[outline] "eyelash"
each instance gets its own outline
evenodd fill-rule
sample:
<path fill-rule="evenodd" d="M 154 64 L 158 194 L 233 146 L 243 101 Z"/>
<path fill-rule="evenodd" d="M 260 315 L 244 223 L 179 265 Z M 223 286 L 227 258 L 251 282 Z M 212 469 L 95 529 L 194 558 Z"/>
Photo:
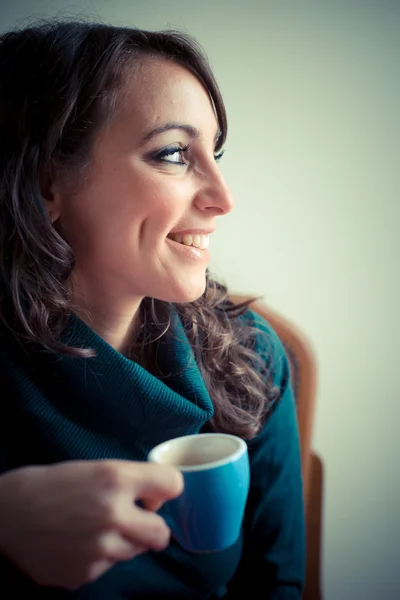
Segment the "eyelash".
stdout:
<path fill-rule="evenodd" d="M 190 145 L 187 145 L 183 147 L 177 146 L 173 147 L 169 147 L 164 149 L 155 155 L 155 159 L 158 161 L 176 165 L 185 165 L 185 162 L 165 160 L 166 157 L 178 153 L 183 154 L 187 153 L 190 149 Z M 221 151 L 220 153 L 214 156 L 216 162 L 220 161 L 225 151 Z"/>

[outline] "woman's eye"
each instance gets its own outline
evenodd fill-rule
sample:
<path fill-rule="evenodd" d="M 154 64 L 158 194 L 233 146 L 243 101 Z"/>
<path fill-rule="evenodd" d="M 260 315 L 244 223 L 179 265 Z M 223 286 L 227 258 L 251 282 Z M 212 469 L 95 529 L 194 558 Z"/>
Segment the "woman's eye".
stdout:
<path fill-rule="evenodd" d="M 185 154 L 187 154 L 190 148 L 188 144 L 188 146 L 182 147 L 178 146 L 166 148 L 157 153 L 154 158 L 158 161 L 167 163 L 171 164 L 182 165 L 186 165 L 187 161 L 185 158 Z M 219 162 L 224 154 L 224 149 L 217 154 L 214 154 L 214 158 L 216 162 Z"/>
<path fill-rule="evenodd" d="M 160 161 L 169 163 L 178 164 L 183 165 L 181 164 L 186 164 L 183 157 L 186 151 L 187 153 L 188 147 L 174 147 L 172 148 L 167 148 L 163 150 L 156 155 L 156 159 Z"/>
<path fill-rule="evenodd" d="M 172 162 L 182 162 L 182 151 L 179 150 L 179 151 L 176 150 L 166 155 L 167 158 L 168 156 L 168 160 Z"/>

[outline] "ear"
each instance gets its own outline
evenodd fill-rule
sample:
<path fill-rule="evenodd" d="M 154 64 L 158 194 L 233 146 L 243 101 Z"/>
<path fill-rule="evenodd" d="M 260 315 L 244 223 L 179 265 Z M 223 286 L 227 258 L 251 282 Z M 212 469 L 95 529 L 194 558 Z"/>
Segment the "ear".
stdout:
<path fill-rule="evenodd" d="M 47 175 L 42 178 L 41 183 L 41 189 L 43 201 L 49 217 L 49 219 L 52 224 L 56 222 L 61 215 L 61 195 L 58 189 L 58 185 L 56 181 L 48 175 Z"/>

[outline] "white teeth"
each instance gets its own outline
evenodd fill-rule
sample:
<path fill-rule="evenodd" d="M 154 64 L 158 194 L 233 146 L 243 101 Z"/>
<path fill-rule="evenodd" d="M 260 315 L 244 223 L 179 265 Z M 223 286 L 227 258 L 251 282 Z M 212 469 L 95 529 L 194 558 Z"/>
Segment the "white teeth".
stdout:
<path fill-rule="evenodd" d="M 193 234 L 195 235 L 188 234 L 182 235 L 176 234 L 172 234 L 168 237 L 174 241 L 189 246 L 193 246 L 203 250 L 209 247 L 210 236 L 203 234 Z"/>

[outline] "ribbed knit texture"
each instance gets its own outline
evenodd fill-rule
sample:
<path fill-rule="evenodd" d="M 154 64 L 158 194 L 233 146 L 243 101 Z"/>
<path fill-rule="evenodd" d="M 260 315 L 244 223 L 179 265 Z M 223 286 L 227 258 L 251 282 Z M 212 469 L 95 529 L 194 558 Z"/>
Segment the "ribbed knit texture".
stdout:
<path fill-rule="evenodd" d="M 199 432 L 213 414 L 213 406 L 180 320 L 173 314 L 173 337 L 167 345 L 160 343 L 159 366 L 166 379 L 156 377 L 112 348 L 77 317 L 72 317 L 63 338 L 71 345 L 96 349 L 97 357 L 85 359 L 55 356 L 47 353 L 29 352 L 0 338 L 0 371 L 2 414 L 0 425 L 0 471 L 32 464 L 47 464 L 65 460 L 113 458 L 144 461 L 150 449 L 165 439 Z M 229 598 L 241 597 L 250 580 L 263 587 L 255 598 L 300 599 L 304 565 L 304 527 L 298 439 L 294 400 L 289 380 L 287 360 L 280 342 L 265 321 L 250 313 L 246 316 L 260 329 L 259 352 L 265 354 L 267 347 L 274 347 L 275 382 L 282 388 L 282 396 L 262 432 L 249 443 L 252 483 L 242 534 L 237 543 L 225 552 L 209 555 L 195 555 L 185 552 L 173 541 L 165 552 L 147 554 L 116 566 L 96 582 L 72 592 L 37 587 L 5 560 L 0 561 L 0 587 L 7 581 L 14 591 L 8 596 L 0 593 L 1 598 L 12 598 L 18 594 L 35 594 L 39 598 L 78 598 L 84 600 L 119 600 L 123 598 L 208 598 L 215 594 L 222 595 L 229 580 Z"/>

